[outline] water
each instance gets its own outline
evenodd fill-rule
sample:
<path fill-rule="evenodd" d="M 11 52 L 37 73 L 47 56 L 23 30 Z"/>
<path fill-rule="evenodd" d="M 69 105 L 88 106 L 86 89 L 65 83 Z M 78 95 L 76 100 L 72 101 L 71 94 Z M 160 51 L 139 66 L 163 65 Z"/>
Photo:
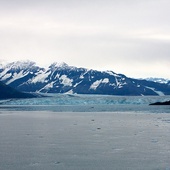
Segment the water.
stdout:
<path fill-rule="evenodd" d="M 0 110 L 25 111 L 43 111 L 66 112 L 130 112 L 148 112 L 148 111 L 152 113 L 169 113 L 170 111 L 170 106 L 149 106 L 150 103 L 167 101 L 170 100 L 170 96 L 122 96 L 100 95 L 80 95 L 74 94 L 76 95 L 64 94 L 51 94 L 47 97 L 38 98 L 30 99 L 17 99 L 7 100 L 1 101 Z"/>
<path fill-rule="evenodd" d="M 0 108 L 0 170 L 90 170 L 111 170 L 115 169 L 124 170 L 128 169 L 133 170 L 139 170 L 143 169 L 148 170 L 169 170 L 170 168 L 170 113 L 170 106 L 148 106 L 151 103 L 170 100 L 170 96 L 142 96 L 138 97 L 116 96 L 90 95 L 78 95 L 56 94 L 48 97 L 31 99 L 23 99 L 7 100 L 1 101 Z"/>

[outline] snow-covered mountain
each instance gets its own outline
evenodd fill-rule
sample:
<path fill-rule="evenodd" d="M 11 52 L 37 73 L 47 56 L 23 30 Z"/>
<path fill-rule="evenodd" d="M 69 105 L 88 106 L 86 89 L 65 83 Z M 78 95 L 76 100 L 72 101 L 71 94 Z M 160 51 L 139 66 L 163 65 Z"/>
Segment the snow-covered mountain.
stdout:
<path fill-rule="evenodd" d="M 160 83 L 151 81 L 135 79 L 129 78 L 122 74 L 117 74 L 112 71 L 104 71 L 90 70 L 83 68 L 79 68 L 67 65 L 66 63 L 54 63 L 50 65 L 47 69 L 37 66 L 34 62 L 30 61 L 22 62 L 21 61 L 10 63 L 6 65 L 0 65 L 0 81 L 1 81 L 14 88 L 21 91 L 30 92 L 56 93 L 67 93 L 90 94 L 98 94 L 121 95 L 170 95 L 170 84 L 166 83 Z"/>
<path fill-rule="evenodd" d="M 151 81 L 160 83 L 167 84 L 170 80 L 169 79 L 159 78 L 155 78 L 149 77 L 151 78 L 147 78 L 144 80 Z"/>

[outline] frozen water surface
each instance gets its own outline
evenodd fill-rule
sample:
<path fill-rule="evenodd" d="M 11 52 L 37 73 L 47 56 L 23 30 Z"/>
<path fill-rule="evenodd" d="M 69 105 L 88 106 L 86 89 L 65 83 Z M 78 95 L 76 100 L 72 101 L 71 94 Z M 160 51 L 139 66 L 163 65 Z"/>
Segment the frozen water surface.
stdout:
<path fill-rule="evenodd" d="M 63 104 L 56 103 L 56 97 L 30 100 L 22 100 L 4 101 L 0 108 L 0 170 L 115 170 L 170 170 L 170 164 L 170 106 L 148 106 L 148 102 L 153 101 L 160 101 L 170 99 L 167 97 L 136 97 L 132 98 L 124 97 L 124 103 L 117 102 L 122 101 L 123 97 L 101 96 L 65 96 L 59 95 Z M 142 103 L 135 103 L 138 99 Z M 64 104 L 64 98 L 68 98 Z M 128 105 L 126 101 L 131 101 Z M 76 98 L 80 98 L 80 104 L 78 99 Z M 99 103 L 97 105 L 97 98 Z M 75 103 L 74 98 L 77 100 Z"/>

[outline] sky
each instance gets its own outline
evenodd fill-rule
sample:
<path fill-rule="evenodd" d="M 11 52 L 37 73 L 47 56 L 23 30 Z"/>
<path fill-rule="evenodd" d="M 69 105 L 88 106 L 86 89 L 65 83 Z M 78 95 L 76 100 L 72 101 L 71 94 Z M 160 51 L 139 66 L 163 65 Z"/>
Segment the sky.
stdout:
<path fill-rule="evenodd" d="M 122 73 L 129 77 L 137 78 L 156 77 L 161 77 L 170 79 L 170 27 L 170 0 L 28 0 L 0 0 L 0 62 L 8 62 L 22 60 L 28 60 L 35 61 L 38 65 L 45 66 L 49 65 L 54 62 L 66 62 L 68 65 L 104 71 L 105 70 L 111 70 L 117 73 Z"/>

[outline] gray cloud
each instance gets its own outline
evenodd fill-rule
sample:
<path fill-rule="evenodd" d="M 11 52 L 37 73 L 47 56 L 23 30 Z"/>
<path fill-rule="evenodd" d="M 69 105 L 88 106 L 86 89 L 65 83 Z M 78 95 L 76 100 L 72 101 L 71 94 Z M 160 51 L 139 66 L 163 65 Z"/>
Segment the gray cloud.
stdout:
<path fill-rule="evenodd" d="M 85 1 L 75 0 L 50 0 L 46 1 L 34 0 L 27 1 L 19 0 L 7 0 L 0 2 L 0 35 L 1 39 L 0 46 L 0 59 L 14 60 L 27 59 L 35 60 L 39 63 L 44 64 L 56 61 L 63 61 L 68 62 L 68 64 L 90 68 L 105 70 L 110 69 L 116 72 L 123 73 L 133 77 L 141 77 L 154 76 L 170 77 L 168 73 L 169 60 L 170 48 L 169 50 L 170 40 L 170 13 L 169 9 L 170 5 L 170 1 L 166 0 L 145 0 L 141 1 L 131 0 L 124 0 L 120 1 L 116 0 L 89 0 Z"/>

